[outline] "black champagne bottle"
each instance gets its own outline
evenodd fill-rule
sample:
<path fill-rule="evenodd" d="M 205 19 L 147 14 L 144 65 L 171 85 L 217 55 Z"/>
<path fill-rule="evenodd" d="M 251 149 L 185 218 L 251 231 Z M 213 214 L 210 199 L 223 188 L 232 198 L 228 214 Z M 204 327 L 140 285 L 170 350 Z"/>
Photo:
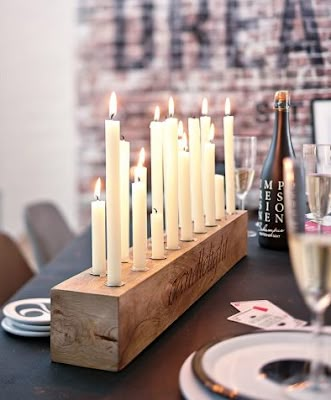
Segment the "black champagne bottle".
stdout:
<path fill-rule="evenodd" d="M 263 166 L 261 175 L 260 188 L 258 219 L 259 225 L 258 238 L 260 246 L 267 248 L 278 250 L 285 250 L 288 248 L 285 222 L 284 201 L 284 196 L 283 191 L 284 187 L 282 162 L 284 157 L 295 157 L 291 140 L 289 118 L 290 101 L 289 92 L 285 90 L 276 91 L 274 100 L 275 118 L 273 135 L 271 145 Z"/>

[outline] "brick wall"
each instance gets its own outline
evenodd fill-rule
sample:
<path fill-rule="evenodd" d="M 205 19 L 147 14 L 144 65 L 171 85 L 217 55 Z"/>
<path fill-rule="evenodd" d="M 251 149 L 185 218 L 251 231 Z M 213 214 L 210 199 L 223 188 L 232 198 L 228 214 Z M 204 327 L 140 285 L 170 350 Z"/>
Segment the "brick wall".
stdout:
<path fill-rule="evenodd" d="M 331 77 L 331 0 L 94 0 L 78 0 L 78 33 L 79 37 L 77 90 L 78 94 L 78 127 L 81 144 L 79 158 L 80 168 L 79 185 L 82 222 L 88 217 L 88 202 L 91 198 L 92 184 L 97 176 L 104 176 L 104 120 L 107 116 L 109 95 L 112 90 L 116 91 L 118 98 L 118 116 L 122 123 L 122 132 L 131 143 L 133 163 L 141 146 L 149 147 L 149 123 L 153 115 L 155 105 L 160 104 L 162 116 L 166 115 L 169 94 L 174 96 L 176 114 L 183 122 L 186 129 L 188 116 L 199 115 L 203 96 L 208 97 L 210 113 L 216 125 L 217 160 L 223 161 L 222 120 L 225 98 L 230 96 L 235 122 L 235 134 L 258 136 L 258 161 L 255 184 L 256 188 L 262 163 L 270 142 L 273 123 L 272 101 L 274 92 L 281 88 L 290 89 L 292 96 L 291 128 L 295 149 L 300 149 L 301 144 L 311 141 L 310 101 L 314 98 L 330 97 Z"/>

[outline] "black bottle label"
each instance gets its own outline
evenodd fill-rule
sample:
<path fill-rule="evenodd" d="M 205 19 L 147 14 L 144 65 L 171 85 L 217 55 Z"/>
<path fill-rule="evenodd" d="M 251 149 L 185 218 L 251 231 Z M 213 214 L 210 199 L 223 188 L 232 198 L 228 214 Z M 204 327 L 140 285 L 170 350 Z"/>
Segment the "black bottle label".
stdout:
<path fill-rule="evenodd" d="M 286 234 L 285 228 L 284 209 L 284 193 L 283 195 L 284 182 L 280 180 L 277 181 L 265 179 L 261 180 L 260 191 L 260 196 L 258 216 L 260 225 L 259 230 L 259 236 L 270 239 L 283 239 Z"/>

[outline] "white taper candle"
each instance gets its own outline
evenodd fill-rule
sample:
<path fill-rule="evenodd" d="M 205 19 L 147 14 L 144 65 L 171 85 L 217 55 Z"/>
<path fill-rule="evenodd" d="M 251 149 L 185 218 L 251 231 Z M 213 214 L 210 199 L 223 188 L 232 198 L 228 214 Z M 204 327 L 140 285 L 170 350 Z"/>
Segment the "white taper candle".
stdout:
<path fill-rule="evenodd" d="M 121 139 L 120 144 L 120 185 L 121 207 L 121 262 L 127 262 L 129 258 L 129 231 L 130 197 L 130 156 L 130 142 Z"/>
<path fill-rule="evenodd" d="M 146 192 L 144 183 L 143 183 L 138 176 L 137 180 L 132 185 L 132 212 L 133 244 L 133 262 L 132 269 L 138 271 L 146 269 L 146 252 L 147 244 L 145 232 L 146 220 L 147 217 L 146 212 Z"/>
<path fill-rule="evenodd" d="M 178 233 L 178 142 L 177 138 L 178 132 L 178 123 L 177 119 L 173 117 L 174 111 L 174 105 L 172 97 L 169 100 L 169 116 L 164 123 L 164 141 L 165 153 L 164 151 L 165 158 L 164 162 L 165 168 L 164 172 L 165 182 L 165 206 L 166 224 L 167 244 L 167 248 L 171 250 L 178 249 L 178 240 L 179 242 Z"/>
<path fill-rule="evenodd" d="M 229 98 L 227 98 L 225 104 L 225 115 L 223 119 L 224 129 L 224 149 L 225 171 L 226 200 L 226 210 L 229 215 L 235 213 L 235 179 L 234 156 L 234 144 L 233 133 L 234 117 L 230 115 L 231 111 L 231 107 Z"/>
<path fill-rule="evenodd" d="M 178 178 L 179 194 L 179 211 L 181 227 L 180 228 L 180 239 L 183 241 L 189 241 L 193 240 L 192 221 L 191 203 L 190 180 L 190 154 L 187 150 L 187 138 L 186 133 L 183 133 L 182 143 L 182 148 L 179 153 L 179 163 L 178 168 L 179 174 Z"/>
<path fill-rule="evenodd" d="M 163 122 L 159 121 L 160 115 L 160 110 L 158 106 L 155 109 L 154 120 L 150 124 L 150 135 L 151 157 L 151 181 L 152 203 L 152 208 L 158 210 L 159 217 L 157 218 L 162 218 L 162 227 L 163 225 Z"/>
<path fill-rule="evenodd" d="M 190 161 L 191 183 L 192 218 L 194 223 L 194 233 L 204 233 L 206 230 L 204 224 L 203 198 L 202 191 L 201 155 L 200 129 L 199 118 L 189 118 L 188 121 L 189 136 L 190 148 Z"/>
<path fill-rule="evenodd" d="M 152 257 L 152 259 L 164 259 L 164 243 L 163 224 L 163 220 L 162 215 L 156 210 L 158 209 L 153 209 L 153 211 L 150 215 L 151 231 Z"/>
<path fill-rule="evenodd" d="M 205 143 L 204 148 L 205 151 L 204 160 L 205 165 L 204 170 L 205 194 L 205 226 L 216 226 L 215 209 L 215 144 L 208 141 Z M 213 140 L 214 136 L 214 126 L 212 123 L 210 130 L 210 140 Z"/>
<path fill-rule="evenodd" d="M 91 202 L 91 228 L 92 250 L 92 271 L 91 271 L 93 275 L 101 275 L 105 274 L 106 270 L 106 242 L 105 235 L 106 231 L 105 208 L 105 201 L 101 200 L 100 201 L 101 181 L 99 177 L 95 186 L 95 193 L 94 191 L 95 200 Z"/>
<path fill-rule="evenodd" d="M 225 209 L 224 188 L 224 176 L 222 175 L 215 175 L 215 197 L 216 215 L 216 219 L 219 220 L 223 219 L 225 216 Z"/>
<path fill-rule="evenodd" d="M 115 93 L 113 92 L 110 99 L 109 112 L 111 119 L 105 121 L 105 136 L 106 158 L 106 204 L 107 248 L 107 286 L 119 286 L 122 284 L 121 279 L 121 216 L 120 191 L 120 122 L 113 119 L 116 114 L 116 110 L 117 106 Z"/>

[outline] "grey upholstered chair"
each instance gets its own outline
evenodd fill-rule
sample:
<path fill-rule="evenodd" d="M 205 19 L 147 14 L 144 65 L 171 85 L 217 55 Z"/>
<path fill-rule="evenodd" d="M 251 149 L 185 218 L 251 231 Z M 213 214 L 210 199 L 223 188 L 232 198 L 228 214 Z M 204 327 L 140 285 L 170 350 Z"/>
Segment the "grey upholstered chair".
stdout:
<path fill-rule="evenodd" d="M 4 304 L 24 283 L 32 277 L 34 273 L 14 240 L 4 233 L 0 233 L 0 305 Z"/>
<path fill-rule="evenodd" d="M 47 263 L 55 257 L 75 236 L 57 206 L 50 202 L 39 202 L 26 206 L 24 213 L 24 217 L 27 230 L 28 236 L 32 245 L 34 256 L 38 267 L 40 267 Z"/>

